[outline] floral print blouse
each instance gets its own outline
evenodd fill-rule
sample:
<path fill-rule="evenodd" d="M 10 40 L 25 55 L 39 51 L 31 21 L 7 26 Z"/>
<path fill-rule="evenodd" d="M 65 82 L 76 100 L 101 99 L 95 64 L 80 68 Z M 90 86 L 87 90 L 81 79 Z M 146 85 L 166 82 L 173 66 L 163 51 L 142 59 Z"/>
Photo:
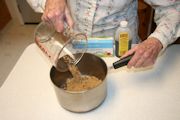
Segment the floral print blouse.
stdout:
<path fill-rule="evenodd" d="M 129 25 L 129 26 L 133 32 L 133 37 L 132 43 L 136 44 L 139 41 L 138 36 L 138 15 L 137 17 L 138 0 L 67 0 L 68 4 L 69 4 L 72 15 L 75 22 L 75 29 L 79 31 L 84 32 L 89 36 L 114 36 L 114 33 L 119 25 L 120 21 L 123 20 L 127 20 Z M 149 37 L 153 37 L 158 38 L 163 45 L 163 48 L 165 48 L 170 44 L 174 42 L 180 35 L 180 0 L 144 0 L 155 9 L 155 15 L 154 19 L 157 25 L 157 27 L 153 33 L 151 33 Z M 45 3 L 46 0 L 27 0 L 32 7 L 36 12 L 43 12 L 42 9 L 44 7 Z"/>

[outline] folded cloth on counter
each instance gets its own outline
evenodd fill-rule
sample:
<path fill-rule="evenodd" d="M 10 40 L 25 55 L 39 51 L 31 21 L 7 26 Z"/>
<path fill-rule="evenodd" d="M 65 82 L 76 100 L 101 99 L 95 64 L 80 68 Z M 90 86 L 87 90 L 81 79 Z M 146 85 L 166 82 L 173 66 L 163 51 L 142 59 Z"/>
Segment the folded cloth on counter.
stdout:
<path fill-rule="evenodd" d="M 103 38 L 88 38 L 87 45 L 88 45 L 87 48 L 87 52 L 90 53 L 94 54 L 100 57 L 110 57 L 114 56 L 113 42 L 113 38 L 111 37 L 107 37 Z M 73 45 L 74 48 L 77 49 L 82 49 L 84 47 L 84 43 L 83 42 L 76 44 L 76 40 L 75 43 Z"/>

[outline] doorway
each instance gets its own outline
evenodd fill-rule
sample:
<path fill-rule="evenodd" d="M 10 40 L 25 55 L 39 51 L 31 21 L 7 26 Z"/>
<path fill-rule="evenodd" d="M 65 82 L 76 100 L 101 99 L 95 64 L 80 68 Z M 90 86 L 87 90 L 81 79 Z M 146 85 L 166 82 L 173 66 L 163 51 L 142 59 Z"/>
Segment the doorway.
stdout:
<path fill-rule="evenodd" d="M 0 18 L 1 16 L 0 21 L 0 31 L 4 28 L 11 19 L 11 16 L 6 4 L 5 0 L 0 0 Z"/>

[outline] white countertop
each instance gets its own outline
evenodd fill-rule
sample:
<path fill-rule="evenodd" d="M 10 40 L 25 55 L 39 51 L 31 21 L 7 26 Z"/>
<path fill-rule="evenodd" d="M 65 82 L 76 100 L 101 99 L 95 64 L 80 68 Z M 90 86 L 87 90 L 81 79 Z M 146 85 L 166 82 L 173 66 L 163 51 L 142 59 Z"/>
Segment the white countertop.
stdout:
<path fill-rule="evenodd" d="M 9 75 L 7 79 L 0 89 L 0 120 L 180 120 L 180 45 L 173 45 L 168 48 L 163 55 L 164 56 L 159 57 L 155 65 L 152 69 L 144 71 L 138 71 L 128 70 L 124 67 L 116 70 L 109 71 L 107 78 L 108 90 L 108 94 L 103 104 L 96 109 L 92 111 L 85 113 L 76 113 L 70 112 L 62 108 L 57 101 L 55 93 L 52 85 L 50 80 L 49 73 L 51 66 L 48 61 L 35 44 L 31 44 L 31 45 L 27 47 L 14 67 Z M 108 65 L 112 64 L 117 58 L 106 58 L 105 60 Z"/>

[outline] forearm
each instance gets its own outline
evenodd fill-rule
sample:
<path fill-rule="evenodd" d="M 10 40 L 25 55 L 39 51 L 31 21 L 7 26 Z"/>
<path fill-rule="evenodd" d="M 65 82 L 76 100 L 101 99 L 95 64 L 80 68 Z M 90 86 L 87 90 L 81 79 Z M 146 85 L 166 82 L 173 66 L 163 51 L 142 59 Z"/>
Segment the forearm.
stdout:
<path fill-rule="evenodd" d="M 155 17 L 154 19 L 157 25 L 157 28 L 155 30 L 149 37 L 153 37 L 158 39 L 162 44 L 164 49 L 170 44 L 174 42 L 180 35 L 180 27 L 179 23 L 180 19 L 180 3 L 176 2 L 173 3 L 175 4 L 168 5 L 164 3 L 164 6 L 162 2 L 161 5 L 157 5 L 157 3 L 154 8 L 155 8 Z"/>

